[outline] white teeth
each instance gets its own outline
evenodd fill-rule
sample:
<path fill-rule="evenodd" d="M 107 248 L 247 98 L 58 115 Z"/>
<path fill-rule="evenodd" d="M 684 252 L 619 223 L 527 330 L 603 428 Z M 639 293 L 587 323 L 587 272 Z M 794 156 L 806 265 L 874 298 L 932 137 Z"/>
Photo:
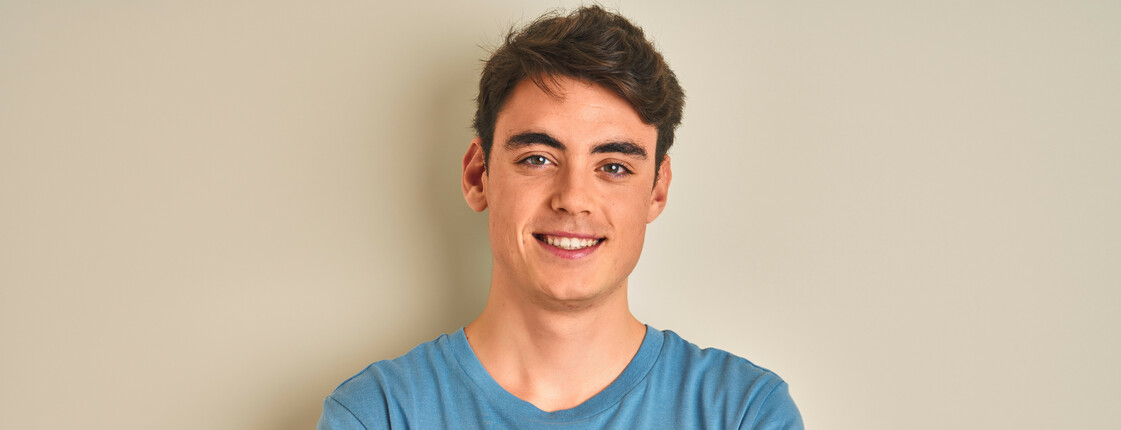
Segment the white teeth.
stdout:
<path fill-rule="evenodd" d="M 570 250 L 582 249 L 596 245 L 599 241 L 599 239 L 587 239 L 563 237 L 544 236 L 546 243 L 563 249 Z"/>

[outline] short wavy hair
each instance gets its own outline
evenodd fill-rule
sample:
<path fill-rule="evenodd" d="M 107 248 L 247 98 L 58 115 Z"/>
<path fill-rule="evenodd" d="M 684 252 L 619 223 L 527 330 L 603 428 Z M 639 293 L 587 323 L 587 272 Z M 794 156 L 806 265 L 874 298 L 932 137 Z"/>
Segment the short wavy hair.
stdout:
<path fill-rule="evenodd" d="M 511 30 L 500 47 L 495 50 L 485 64 L 480 81 L 473 127 L 480 138 L 485 160 L 489 160 L 498 114 L 513 88 L 524 79 L 530 79 L 547 94 L 555 94 L 551 86 L 558 75 L 571 77 L 595 83 L 615 92 L 632 105 L 643 121 L 656 127 L 657 137 L 655 156 L 656 173 L 673 142 L 675 129 L 681 122 L 685 95 L 675 75 L 662 56 L 646 38 L 642 30 L 623 17 L 597 5 L 580 8 L 565 16 L 555 12 L 547 13 L 520 30 Z"/>

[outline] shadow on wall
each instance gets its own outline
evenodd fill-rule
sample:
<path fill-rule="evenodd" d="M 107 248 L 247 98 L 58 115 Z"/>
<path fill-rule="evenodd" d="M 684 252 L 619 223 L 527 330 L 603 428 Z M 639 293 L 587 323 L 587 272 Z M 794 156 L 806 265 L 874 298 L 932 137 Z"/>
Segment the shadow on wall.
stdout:
<path fill-rule="evenodd" d="M 439 332 L 446 333 L 457 330 L 478 316 L 484 307 L 489 290 L 492 260 L 489 241 L 487 212 L 477 213 L 470 209 L 463 198 L 461 187 L 462 159 L 475 133 L 471 127 L 480 64 L 475 58 L 467 57 L 450 68 L 438 67 L 434 71 L 442 72 L 445 76 L 434 76 L 432 81 L 443 85 L 425 86 L 427 100 L 431 100 L 431 107 L 417 114 L 427 115 L 436 126 L 431 128 L 424 139 L 427 154 L 437 165 L 430 174 L 418 173 L 425 176 L 423 195 L 431 197 L 424 199 L 419 212 L 428 216 L 428 220 L 437 232 L 435 245 L 431 248 L 436 254 L 433 267 L 439 273 L 437 291 L 442 292 L 441 302 L 443 311 L 438 315 L 429 315 Z"/>
<path fill-rule="evenodd" d="M 401 118 L 397 124 L 429 124 L 423 129 L 401 131 L 398 136 L 414 136 L 417 149 L 409 156 L 417 158 L 415 165 L 423 168 L 406 169 L 401 181 L 388 186 L 400 187 L 417 197 L 394 203 L 408 217 L 414 217 L 413 228 L 429 230 L 416 232 L 420 242 L 407 245 L 419 250 L 425 261 L 404 270 L 426 267 L 431 273 L 409 274 L 405 277 L 424 280 L 423 285 L 408 286 L 435 299 L 425 306 L 425 311 L 384 329 L 385 335 L 366 345 L 354 345 L 342 353 L 375 360 L 388 359 L 404 353 L 416 345 L 433 339 L 442 333 L 450 333 L 467 324 L 483 310 L 489 287 L 491 257 L 489 247 L 486 213 L 475 213 L 465 204 L 460 190 L 461 160 L 473 134 L 471 127 L 479 64 L 474 52 L 465 52 L 461 57 L 432 55 L 433 63 L 424 67 L 426 74 L 407 80 L 411 87 L 401 93 L 409 100 L 392 100 L 393 105 L 404 107 L 395 113 Z M 309 368 L 304 375 L 287 375 L 296 379 L 287 394 L 281 396 L 271 411 L 288 411 L 284 416 L 271 416 L 261 419 L 259 428 L 291 430 L 314 428 L 321 411 L 323 387 L 338 384 L 339 368 Z M 347 366 L 341 373 L 352 373 L 359 370 Z"/>

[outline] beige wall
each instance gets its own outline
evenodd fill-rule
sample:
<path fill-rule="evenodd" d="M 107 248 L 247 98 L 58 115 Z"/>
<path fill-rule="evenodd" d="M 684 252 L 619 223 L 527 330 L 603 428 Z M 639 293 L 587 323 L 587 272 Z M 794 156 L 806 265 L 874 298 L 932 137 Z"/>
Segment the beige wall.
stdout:
<path fill-rule="evenodd" d="M 538 14 L 555 2 L 378 6 L 356 2 L 282 2 L 0 1 L 0 428 L 311 429 L 325 394 L 362 367 L 462 326 L 481 310 L 490 271 L 484 216 L 470 213 L 458 192 L 458 161 L 468 140 L 479 61 L 507 26 Z M 786 377 L 811 429 L 1108 428 L 1121 424 L 1121 132 L 1121 3 L 1105 1 L 860 2 L 751 2 L 682 7 L 680 2 L 607 2 L 646 27 L 678 73 L 690 97 L 674 156 L 675 177 L 668 209 L 650 230 L 643 259 L 632 278 L 632 308 L 641 320 L 701 344 L 738 353 Z"/>

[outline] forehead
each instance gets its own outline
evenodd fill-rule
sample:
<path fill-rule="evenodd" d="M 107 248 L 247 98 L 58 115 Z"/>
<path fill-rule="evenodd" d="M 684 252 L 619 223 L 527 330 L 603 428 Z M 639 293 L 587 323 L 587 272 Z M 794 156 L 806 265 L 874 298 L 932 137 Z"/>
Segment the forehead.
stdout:
<path fill-rule="evenodd" d="M 630 140 L 652 151 L 656 141 L 656 127 L 643 121 L 637 112 L 623 97 L 600 85 L 569 77 L 544 78 L 551 91 L 547 92 L 529 79 L 523 79 L 513 90 L 498 115 L 495 128 L 496 149 L 509 136 L 529 131 L 547 133 L 568 144 L 590 144 L 606 140 Z"/>

